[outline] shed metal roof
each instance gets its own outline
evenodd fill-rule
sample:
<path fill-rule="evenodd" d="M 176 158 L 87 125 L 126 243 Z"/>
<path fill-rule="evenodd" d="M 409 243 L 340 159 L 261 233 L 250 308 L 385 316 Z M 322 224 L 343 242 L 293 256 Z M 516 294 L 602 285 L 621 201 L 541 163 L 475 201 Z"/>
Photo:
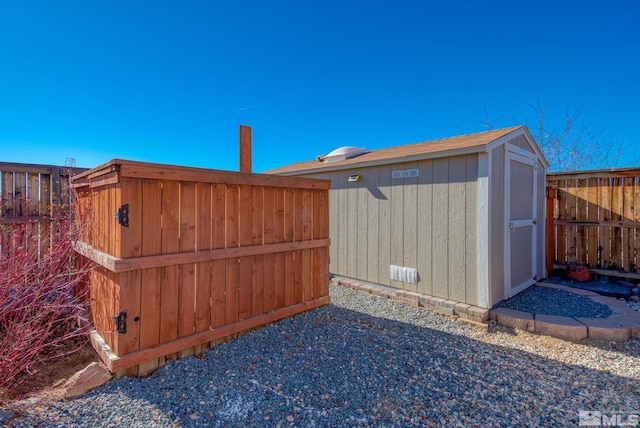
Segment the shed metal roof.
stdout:
<path fill-rule="evenodd" d="M 431 158 L 480 152 L 485 150 L 486 146 L 493 142 L 519 130 L 526 130 L 525 125 L 506 128 L 416 143 L 369 151 L 356 157 L 340 161 L 327 163 L 315 160 L 295 163 L 267 171 L 270 174 L 283 174 L 319 172 L 333 170 L 377 165 L 416 160 L 416 158 Z"/>

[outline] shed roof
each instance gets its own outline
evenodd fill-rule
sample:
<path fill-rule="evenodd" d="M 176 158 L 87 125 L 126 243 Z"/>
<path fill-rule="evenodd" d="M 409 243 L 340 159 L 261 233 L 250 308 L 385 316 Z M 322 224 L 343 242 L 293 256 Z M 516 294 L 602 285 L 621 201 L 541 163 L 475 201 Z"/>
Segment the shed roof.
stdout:
<path fill-rule="evenodd" d="M 340 161 L 327 163 L 314 159 L 314 160 L 295 163 L 267 171 L 271 174 L 286 174 L 302 172 L 308 173 L 325 170 L 334 170 L 359 166 L 368 166 L 413 160 L 417 158 L 442 157 L 451 155 L 472 153 L 484 151 L 487 145 L 518 130 L 526 130 L 525 125 L 512 127 L 434 140 L 375 150 L 370 151 L 359 156 Z"/>

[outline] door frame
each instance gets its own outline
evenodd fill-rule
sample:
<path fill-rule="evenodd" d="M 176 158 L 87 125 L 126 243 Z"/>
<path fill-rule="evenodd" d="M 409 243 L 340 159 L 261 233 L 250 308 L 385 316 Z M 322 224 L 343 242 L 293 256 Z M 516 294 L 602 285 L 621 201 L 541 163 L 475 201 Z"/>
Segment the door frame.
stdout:
<path fill-rule="evenodd" d="M 504 286 L 505 299 L 512 297 L 535 283 L 537 278 L 537 203 L 537 172 L 538 164 L 537 157 L 532 153 L 511 144 L 505 144 L 505 199 L 504 211 L 505 215 L 504 228 L 504 273 L 505 277 Z M 511 161 L 518 162 L 533 168 L 532 187 L 533 185 L 532 220 L 520 220 L 510 221 L 511 185 Z M 532 226 L 532 234 L 531 244 L 532 255 L 531 266 L 532 278 L 512 289 L 511 262 L 511 224 L 515 227 Z"/>

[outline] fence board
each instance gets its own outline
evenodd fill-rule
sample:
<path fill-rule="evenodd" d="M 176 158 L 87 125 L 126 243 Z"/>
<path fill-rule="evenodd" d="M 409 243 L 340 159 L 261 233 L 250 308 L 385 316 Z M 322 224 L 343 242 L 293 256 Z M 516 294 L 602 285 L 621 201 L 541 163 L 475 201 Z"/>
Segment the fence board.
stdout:
<path fill-rule="evenodd" d="M 226 226 L 226 241 L 225 246 L 226 248 L 239 246 L 239 206 L 240 190 L 239 186 L 229 185 L 226 190 L 226 219 L 223 221 Z"/>
<path fill-rule="evenodd" d="M 263 193 L 263 226 L 263 240 L 264 244 L 276 243 L 275 226 L 275 188 L 264 188 Z"/>
<path fill-rule="evenodd" d="M 295 300 L 295 275 L 294 252 L 288 252 L 284 254 L 284 267 L 283 271 L 284 281 L 284 306 L 290 306 L 294 304 Z"/>
<path fill-rule="evenodd" d="M 306 197 L 305 192 L 301 189 L 296 189 L 294 193 L 294 198 L 293 202 L 294 212 L 292 219 L 293 225 L 293 235 L 292 240 L 297 241 L 303 239 L 303 222 L 298 220 L 303 218 L 306 214 L 304 205 Z"/>
<path fill-rule="evenodd" d="M 567 213 L 566 217 L 571 220 L 577 220 L 577 199 L 576 180 L 567 180 L 567 191 L 566 193 L 567 197 L 566 201 L 567 205 Z M 567 261 L 576 261 L 576 227 L 572 225 L 566 227 L 567 239 L 566 241 Z"/>
<path fill-rule="evenodd" d="M 611 193 L 611 221 L 620 221 L 622 217 L 623 192 L 622 183 L 623 178 L 619 177 L 614 177 L 610 179 L 611 183 L 610 189 Z"/>
<path fill-rule="evenodd" d="M 557 260 L 563 263 L 567 262 L 566 246 L 567 248 L 566 239 L 567 241 L 566 226 L 555 223 L 557 241 L 556 245 L 557 249 Z M 558 183 L 558 188 L 556 204 L 557 210 L 557 219 L 565 219 L 566 213 L 567 194 L 566 191 L 566 180 L 563 180 Z"/>
<path fill-rule="evenodd" d="M 39 187 L 40 180 L 39 173 L 27 173 L 27 177 L 26 202 L 26 215 L 31 217 L 35 217 L 40 215 L 39 209 L 40 201 L 39 202 L 40 194 Z"/>
<path fill-rule="evenodd" d="M 51 211 L 51 203 L 52 205 L 51 196 L 51 174 L 40 174 L 40 189 L 39 214 L 41 216 L 45 216 L 50 215 Z"/>
<path fill-rule="evenodd" d="M 194 305 L 196 276 L 194 263 L 185 263 L 180 266 L 178 300 L 179 313 L 178 322 L 178 337 L 184 337 L 194 334 L 194 329 L 195 309 Z M 196 250 L 196 183 L 180 183 L 180 207 L 179 220 L 180 224 L 179 251 L 183 253 L 186 252 L 192 252 Z"/>
<path fill-rule="evenodd" d="M 160 342 L 164 343 L 176 339 L 178 335 L 178 316 L 179 312 L 178 301 L 179 273 L 177 265 L 162 267 L 161 300 Z M 179 202 L 180 182 L 167 180 L 162 182 L 162 225 L 161 232 L 162 254 L 170 254 L 178 252 L 180 247 L 179 239 L 180 233 L 179 213 L 180 209 Z M 174 359 L 176 355 L 169 355 L 165 359 Z"/>
<path fill-rule="evenodd" d="M 239 186 L 239 193 L 239 246 L 247 246 L 252 244 L 252 186 Z"/>
<path fill-rule="evenodd" d="M 211 281 L 211 261 L 197 262 L 195 293 L 195 332 L 201 332 L 210 328 L 211 324 L 211 289 L 210 285 Z M 197 238 L 196 249 L 200 251 L 212 249 L 212 195 L 212 185 L 209 183 L 197 183 L 197 201 L 196 232 Z"/>
<path fill-rule="evenodd" d="M 238 319 L 242 320 L 250 318 L 252 315 L 252 271 L 253 267 L 252 256 L 240 257 L 239 268 L 238 299 Z"/>
<path fill-rule="evenodd" d="M 212 260 L 211 277 L 211 284 L 210 293 L 212 297 L 212 301 L 213 305 L 211 313 L 211 327 L 214 328 L 226 325 L 226 260 Z"/>
<path fill-rule="evenodd" d="M 294 253 L 294 261 L 293 259 L 294 267 L 294 293 L 293 300 L 292 304 L 294 304 L 302 302 L 304 298 L 304 263 L 303 250 L 296 250 Z"/>
<path fill-rule="evenodd" d="M 226 284 L 225 317 L 227 324 L 239 321 L 238 307 L 239 281 L 238 282 L 239 264 L 237 257 L 231 259 L 227 259 L 226 270 Z"/>
<path fill-rule="evenodd" d="M 145 349 L 155 346 L 160 343 L 160 332 L 161 288 L 162 268 L 152 268 L 141 270 L 141 298 L 144 302 L 140 308 L 140 348 Z M 141 256 L 148 256 L 158 255 L 162 253 L 161 234 L 156 232 L 162 228 L 161 220 L 162 200 L 162 181 L 143 179 L 142 184 L 142 204 L 144 208 L 141 222 L 143 239 L 141 243 Z M 153 359 L 140 365 L 139 372 L 142 375 L 149 373 L 158 368 L 160 363 L 160 359 Z"/>
<path fill-rule="evenodd" d="M 635 219 L 635 187 L 636 177 L 623 177 L 623 219 L 626 221 Z M 625 270 L 630 271 L 635 271 L 635 228 L 631 227 L 628 227 L 623 230 L 623 237 L 624 241 L 623 250 L 623 265 Z"/>
<path fill-rule="evenodd" d="M 256 316 L 264 312 L 265 302 L 264 304 L 265 296 L 265 288 L 264 283 L 265 279 L 264 274 L 264 255 L 256 255 L 251 257 L 252 258 L 251 277 L 252 282 L 251 303 L 252 308 L 251 313 L 252 316 Z"/>
<path fill-rule="evenodd" d="M 586 221 L 587 219 L 588 204 L 587 197 L 587 181 L 584 179 L 579 179 L 575 181 L 577 186 L 576 193 L 576 220 L 581 221 Z M 586 228 L 582 225 L 576 225 L 576 260 L 587 260 L 587 256 L 586 251 L 588 242 Z"/>
<path fill-rule="evenodd" d="M 274 189 L 274 233 L 274 242 L 278 243 L 285 242 L 285 222 L 286 224 L 285 215 L 285 189 Z"/>
<path fill-rule="evenodd" d="M 276 290 L 275 267 L 275 254 L 265 254 L 263 260 L 263 278 L 264 300 L 263 304 L 265 313 L 273 310 L 277 307 L 276 300 Z"/>
<path fill-rule="evenodd" d="M 302 275 L 303 293 L 300 302 L 312 300 L 313 298 L 313 280 L 312 249 L 306 249 L 302 251 Z"/>
<path fill-rule="evenodd" d="M 294 241 L 294 237 L 295 201 L 295 191 L 292 189 L 284 189 L 284 242 L 289 242 Z"/>
<path fill-rule="evenodd" d="M 14 202 L 15 198 L 14 193 L 14 172 L 12 171 L 3 170 L 2 173 L 2 190 L 1 188 L 3 207 L 3 217 L 10 218 L 14 217 L 15 213 L 15 209 Z"/>
<path fill-rule="evenodd" d="M 251 237 L 251 245 L 258 245 L 263 244 L 264 240 L 264 195 L 262 187 L 254 186 L 251 189 L 251 205 L 249 210 L 251 217 L 251 225 L 250 229 Z"/>
<path fill-rule="evenodd" d="M 19 172 L 21 173 L 15 173 L 14 178 L 14 207 L 17 217 L 22 217 L 26 215 L 25 211 L 26 205 L 26 199 L 27 195 L 26 192 L 27 186 L 25 173 Z"/>
<path fill-rule="evenodd" d="M 291 288 L 286 286 L 286 281 L 289 279 L 286 274 L 286 255 L 291 253 L 276 253 L 274 256 L 274 299 L 276 307 L 283 307 L 288 306 L 286 303 L 286 290 Z"/>
<path fill-rule="evenodd" d="M 160 343 L 160 323 L 161 317 L 160 312 L 161 308 L 160 303 L 161 291 L 160 286 L 162 270 L 161 268 L 144 269 L 141 274 L 141 299 L 145 303 L 141 304 L 140 319 L 140 349 L 150 348 Z M 155 359 L 142 364 L 140 368 L 140 374 L 146 374 L 158 368 L 160 363 L 159 359 Z"/>
<path fill-rule="evenodd" d="M 225 184 L 215 184 L 212 190 L 213 193 L 212 198 L 212 249 L 225 248 L 226 244 L 226 224 L 225 220 L 227 216 L 226 209 L 226 194 L 227 190 Z"/>
<path fill-rule="evenodd" d="M 588 186 L 586 194 L 587 202 L 587 222 L 598 222 L 598 184 L 599 180 L 596 178 L 588 179 L 587 186 Z M 586 263 L 591 266 L 600 266 L 598 246 L 599 239 L 598 238 L 597 228 L 591 227 L 587 227 L 587 238 Z"/>

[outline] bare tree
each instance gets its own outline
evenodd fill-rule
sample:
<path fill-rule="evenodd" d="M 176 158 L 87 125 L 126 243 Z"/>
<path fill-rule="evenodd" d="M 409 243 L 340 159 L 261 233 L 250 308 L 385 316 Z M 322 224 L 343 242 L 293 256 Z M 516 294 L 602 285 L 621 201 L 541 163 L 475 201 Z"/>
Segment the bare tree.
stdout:
<path fill-rule="evenodd" d="M 550 171 L 569 171 L 585 169 L 596 169 L 620 167 L 624 156 L 630 148 L 622 139 L 608 137 L 599 129 L 595 130 L 588 126 L 579 111 L 566 109 L 564 115 L 556 125 L 549 125 L 547 112 L 551 104 L 543 105 L 538 96 L 536 103 L 528 103 L 537 115 L 538 125 L 536 139 L 550 165 Z M 637 163 L 639 159 L 624 159 L 626 166 Z"/>
<path fill-rule="evenodd" d="M 500 118 L 492 118 L 489 114 L 486 104 L 484 104 L 484 108 L 485 118 L 480 123 L 485 130 L 494 130 L 497 123 Z"/>

